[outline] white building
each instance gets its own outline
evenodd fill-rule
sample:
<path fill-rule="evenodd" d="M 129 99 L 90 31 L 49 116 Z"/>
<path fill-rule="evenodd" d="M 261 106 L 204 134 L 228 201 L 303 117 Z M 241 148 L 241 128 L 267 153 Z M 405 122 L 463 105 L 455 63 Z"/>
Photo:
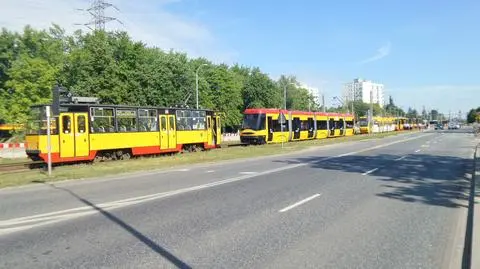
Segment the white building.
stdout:
<path fill-rule="evenodd" d="M 358 78 L 353 80 L 353 82 L 345 83 L 343 91 L 343 99 L 348 102 L 349 101 L 362 101 L 365 103 L 370 103 L 370 96 L 372 92 L 372 102 L 379 104 L 382 108 L 384 104 L 384 85 L 382 84 L 375 83 L 371 81 Z"/>
<path fill-rule="evenodd" d="M 314 97 L 315 102 L 318 104 L 320 104 L 322 100 L 321 93 L 319 89 L 314 87 L 309 86 L 303 83 L 300 83 L 300 87 L 308 90 L 310 94 Z"/>

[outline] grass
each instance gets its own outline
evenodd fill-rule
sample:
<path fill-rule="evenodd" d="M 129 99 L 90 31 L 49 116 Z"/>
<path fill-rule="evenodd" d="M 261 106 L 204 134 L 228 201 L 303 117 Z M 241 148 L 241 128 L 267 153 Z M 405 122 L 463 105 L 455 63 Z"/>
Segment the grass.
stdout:
<path fill-rule="evenodd" d="M 20 163 L 29 161 L 29 159 L 27 158 L 0 158 L 0 164 L 5 164 L 16 163 Z"/>
<path fill-rule="evenodd" d="M 83 164 L 67 165 L 55 167 L 50 178 L 44 170 L 32 170 L 23 172 L 9 173 L 4 173 L 0 172 L 0 188 L 15 186 L 38 182 L 51 182 L 69 179 L 76 179 L 94 177 L 98 177 L 138 171 L 143 171 L 161 169 L 184 165 L 202 163 L 210 163 L 227 160 L 289 153 L 313 147 L 334 144 L 349 141 L 355 141 L 371 139 L 376 139 L 401 134 L 396 132 L 370 135 L 346 137 L 332 139 L 312 140 L 287 143 L 283 149 L 281 144 L 276 144 L 256 146 L 246 146 L 228 147 L 217 150 L 180 154 L 176 154 L 172 156 L 152 157 L 144 157 L 123 161 L 117 161 L 89 164 Z M 0 159 L 0 163 L 9 163 L 26 161 L 24 159 Z"/>

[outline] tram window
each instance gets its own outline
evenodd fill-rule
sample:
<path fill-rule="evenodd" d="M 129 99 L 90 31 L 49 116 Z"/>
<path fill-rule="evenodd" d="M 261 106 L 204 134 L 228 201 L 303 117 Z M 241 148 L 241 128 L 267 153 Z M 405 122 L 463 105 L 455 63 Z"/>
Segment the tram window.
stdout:
<path fill-rule="evenodd" d="M 274 120 L 272 121 L 272 125 L 271 129 L 272 128 L 274 132 L 282 132 L 282 124 L 279 123 L 278 120 Z M 287 124 L 284 124 L 283 129 L 283 131 L 288 131 L 286 125 Z"/>
<path fill-rule="evenodd" d="M 180 130 L 205 130 L 207 127 L 206 116 L 206 112 L 204 111 L 190 110 L 177 110 L 176 113 L 176 117 L 177 129 Z"/>
<path fill-rule="evenodd" d="M 325 130 L 329 129 L 327 127 L 327 121 L 325 120 L 317 120 L 317 130 Z"/>
<path fill-rule="evenodd" d="M 337 127 L 338 125 L 338 129 L 344 129 L 344 119 L 340 119 L 337 123 L 336 121 Z"/>
<path fill-rule="evenodd" d="M 117 116 L 117 127 L 119 132 L 137 132 L 137 112 L 136 110 L 128 109 L 118 109 L 116 110 Z"/>
<path fill-rule="evenodd" d="M 308 121 L 308 128 L 309 130 L 313 130 L 315 126 L 314 124 L 314 120 L 311 118 L 309 118 Z"/>
<path fill-rule="evenodd" d="M 189 119 L 189 125 L 190 125 L 192 130 L 197 130 L 198 128 L 198 118 L 194 117 L 193 117 Z"/>
<path fill-rule="evenodd" d="M 301 127 L 301 122 L 299 118 L 293 118 L 292 125 L 293 128 L 292 128 L 294 132 L 299 131 L 300 131 Z"/>
<path fill-rule="evenodd" d="M 307 121 L 301 121 L 301 131 L 305 131 L 309 130 L 309 122 Z"/>
<path fill-rule="evenodd" d="M 86 123 L 85 116 L 81 115 L 82 116 L 78 116 L 77 121 L 78 119 L 78 130 L 76 130 L 80 133 L 85 133 L 86 129 Z"/>
<path fill-rule="evenodd" d="M 165 125 L 167 125 L 166 118 L 164 115 L 162 118 L 161 116 L 161 129 L 162 131 L 166 131 L 167 130 L 167 126 Z"/>
<path fill-rule="evenodd" d="M 72 133 L 71 132 L 71 120 L 70 116 L 64 115 L 62 117 L 62 123 L 63 127 L 62 132 L 66 134 Z"/>
<path fill-rule="evenodd" d="M 336 127 L 336 121 L 335 123 L 334 119 L 330 119 L 329 122 L 329 126 L 331 130 L 332 130 L 336 129 L 335 125 Z"/>
<path fill-rule="evenodd" d="M 198 122 L 198 130 L 205 130 L 206 128 L 205 129 L 206 125 L 206 118 L 204 117 L 199 117 Z"/>
<path fill-rule="evenodd" d="M 157 120 L 157 111 L 153 109 L 140 109 L 139 108 L 138 113 L 139 131 L 143 132 L 154 131 L 158 131 Z"/>
<path fill-rule="evenodd" d="M 175 130 L 175 121 L 174 117 L 169 117 L 169 127 L 171 131 Z"/>
<path fill-rule="evenodd" d="M 91 108 L 91 113 L 92 121 L 91 132 L 102 133 L 111 132 L 115 132 L 114 115 L 114 109 L 112 108 L 94 107 L 96 108 Z"/>
<path fill-rule="evenodd" d="M 352 121 L 346 121 L 346 128 L 349 128 L 350 129 L 354 127 L 354 122 Z"/>

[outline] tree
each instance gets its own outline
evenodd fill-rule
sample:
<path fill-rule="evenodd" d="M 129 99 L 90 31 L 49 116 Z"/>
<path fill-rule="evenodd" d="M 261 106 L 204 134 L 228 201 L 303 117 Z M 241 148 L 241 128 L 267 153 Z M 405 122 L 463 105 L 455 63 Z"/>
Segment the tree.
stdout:
<path fill-rule="evenodd" d="M 368 112 L 370 109 L 370 104 L 365 103 L 361 101 L 353 101 L 353 107 L 355 114 L 357 117 L 361 117 L 368 116 Z M 352 102 L 348 102 L 348 107 L 350 107 L 352 106 Z"/>
<path fill-rule="evenodd" d="M 169 107 L 181 104 L 195 107 L 196 70 L 200 65 L 207 64 L 198 71 L 199 107 L 224 112 L 223 127 L 234 127 L 240 125 L 244 108 L 284 108 L 284 87 L 287 87 L 287 109 L 319 111 L 320 106 L 308 89 L 302 88 L 294 76 L 281 76 L 276 82 L 259 68 L 240 65 L 215 64 L 204 58 L 192 58 L 184 53 L 162 50 L 134 40 L 125 32 L 116 32 L 94 31 L 86 33 L 79 30 L 70 35 L 57 25 L 53 25 L 49 30 L 38 30 L 28 26 L 20 32 L 13 32 L 3 28 L 0 34 L 0 122 L 23 123 L 27 117 L 30 105 L 50 103 L 52 86 L 59 84 L 71 90 L 75 95 L 97 97 L 105 104 L 116 104 Z M 374 114 L 379 115 L 401 111 L 390 97 L 388 106 L 383 111 L 378 104 L 374 105 Z M 356 101 L 353 105 L 357 115 L 365 116 L 370 105 Z M 345 108 L 331 108 L 330 111 L 345 112 Z"/>
<path fill-rule="evenodd" d="M 430 113 L 432 120 L 440 120 L 439 117 L 439 113 L 438 111 L 433 109 Z"/>
<path fill-rule="evenodd" d="M 479 113 L 480 111 L 480 107 L 479 107 L 475 109 L 472 109 L 468 112 L 467 117 L 467 123 L 473 123 L 477 121 L 477 113 Z"/>
<path fill-rule="evenodd" d="M 414 108 L 413 110 L 410 106 L 408 109 L 408 112 L 406 113 L 406 117 L 410 119 L 414 119 L 418 118 L 418 113 Z"/>
<path fill-rule="evenodd" d="M 234 72 L 230 71 L 228 66 L 224 64 L 216 66 L 209 69 L 205 79 L 209 87 L 208 92 L 208 99 L 211 103 L 210 107 L 216 110 L 224 112 L 225 118 L 223 122 L 224 126 L 237 126 L 241 123 L 242 115 L 240 111 L 243 105 L 242 98 L 241 99 L 243 83 L 240 75 Z"/>
<path fill-rule="evenodd" d="M 242 96 L 243 94 L 244 106 L 246 108 L 260 108 L 258 107 L 274 108 L 279 107 L 280 102 L 281 98 L 280 90 L 277 86 L 266 74 L 262 73 L 258 67 L 253 68 L 246 80 L 243 89 Z"/>
<path fill-rule="evenodd" d="M 427 118 L 428 120 L 428 115 L 429 115 L 423 106 L 422 113 L 422 119 L 426 120 Z"/>
<path fill-rule="evenodd" d="M 384 110 L 386 114 L 393 116 L 400 116 L 405 114 L 405 113 L 401 108 L 396 106 L 394 103 L 393 97 L 391 96 L 389 96 L 389 103 L 385 106 Z"/>
<path fill-rule="evenodd" d="M 57 38 L 62 33 L 58 27 L 54 26 L 49 33 L 45 31 L 36 31 L 27 25 L 22 34 L 13 34 L 3 29 L 0 38 L 0 72 L 5 74 L 0 78 L 0 111 L 2 116 L 1 120 L 14 123 L 23 123 L 26 119 L 30 106 L 34 104 L 45 103 L 50 102 L 51 96 L 51 89 L 55 84 L 59 75 L 60 67 L 63 62 L 63 41 Z M 55 36 L 51 35 L 55 32 Z"/>

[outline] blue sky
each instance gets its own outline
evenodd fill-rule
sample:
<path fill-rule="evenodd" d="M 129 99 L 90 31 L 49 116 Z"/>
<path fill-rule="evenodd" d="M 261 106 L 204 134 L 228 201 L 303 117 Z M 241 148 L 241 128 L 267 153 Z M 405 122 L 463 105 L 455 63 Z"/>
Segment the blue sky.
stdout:
<path fill-rule="evenodd" d="M 108 26 L 127 30 L 135 38 L 166 49 L 172 48 L 186 52 L 194 56 L 204 56 L 216 61 L 235 62 L 258 67 L 275 77 L 284 74 L 296 75 L 302 82 L 321 89 L 329 99 L 340 94 L 342 84 L 356 77 L 361 77 L 385 84 L 387 92 L 402 106 L 437 108 L 445 113 L 461 110 L 465 112 L 472 107 L 480 106 L 480 83 L 477 79 L 479 72 L 477 65 L 480 61 L 478 25 L 480 25 L 480 1 L 421 0 L 307 1 L 239 0 L 179 0 L 145 1 L 109 0 L 120 8 L 121 12 L 117 13 L 110 11 L 109 15 L 119 17 L 126 25 Z M 87 6 L 89 1 L 75 0 L 66 4 L 59 0 L 20 0 L 6 9 L 8 14 L 17 12 L 23 14 L 10 18 L 0 19 L 0 24 L 16 28 L 28 23 L 42 27 L 54 20 L 62 25 L 73 25 L 73 20 L 88 20 L 85 14 L 80 14 L 74 9 Z"/>

